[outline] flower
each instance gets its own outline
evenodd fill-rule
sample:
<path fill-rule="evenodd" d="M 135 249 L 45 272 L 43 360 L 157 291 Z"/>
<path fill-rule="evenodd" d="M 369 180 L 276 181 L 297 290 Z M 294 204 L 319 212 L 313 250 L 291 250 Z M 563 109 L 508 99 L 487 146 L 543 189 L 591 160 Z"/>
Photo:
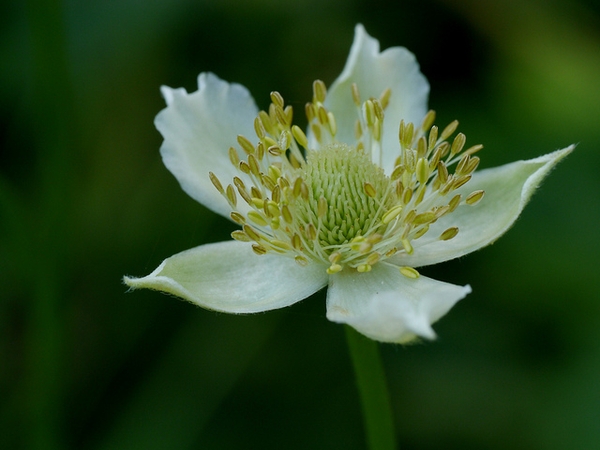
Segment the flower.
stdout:
<path fill-rule="evenodd" d="M 132 288 L 150 288 L 170 293 L 208 309 L 232 313 L 253 313 L 288 306 L 327 286 L 327 319 L 350 325 L 363 334 L 378 341 L 404 343 L 418 337 L 435 338 L 431 325 L 449 311 L 456 302 L 471 292 L 470 286 L 458 286 L 421 276 L 415 268 L 445 261 L 470 253 L 496 240 L 513 224 L 539 184 L 557 162 L 573 150 L 572 146 L 538 158 L 476 172 L 481 144 L 465 148 L 466 136 L 456 132 L 456 120 L 440 131 L 434 124 L 435 114 L 426 110 L 429 86 L 411 52 L 397 46 L 380 53 L 379 44 L 359 24 L 345 69 L 327 92 L 324 82 L 314 81 L 312 102 L 305 106 L 309 125 L 306 134 L 292 122 L 292 109 L 277 92 L 272 92 L 269 110 L 259 112 L 249 92 L 239 84 L 230 84 L 209 73 L 200 73 L 198 91 L 189 94 L 183 89 L 161 88 L 168 106 L 158 114 L 155 123 L 165 140 L 160 150 L 165 164 L 189 195 L 207 207 L 239 224 L 242 229 L 232 232 L 233 241 L 203 245 L 172 256 L 146 277 L 123 279 Z"/>

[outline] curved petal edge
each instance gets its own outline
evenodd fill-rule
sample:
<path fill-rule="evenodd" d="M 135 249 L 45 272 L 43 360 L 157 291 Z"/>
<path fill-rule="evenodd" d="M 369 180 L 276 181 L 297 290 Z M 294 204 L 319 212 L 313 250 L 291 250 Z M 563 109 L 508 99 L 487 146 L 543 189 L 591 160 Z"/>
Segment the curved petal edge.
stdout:
<path fill-rule="evenodd" d="M 391 266 L 375 267 L 371 273 L 354 276 L 340 273 L 331 277 L 327 299 L 327 318 L 333 322 L 346 323 L 371 339 L 391 343 L 407 343 L 418 337 L 432 339 L 436 337 L 431 325 L 443 316 L 461 299 L 471 292 L 470 286 L 458 286 L 421 276 L 416 279 L 409 279 L 400 274 L 397 267 Z"/>
<path fill-rule="evenodd" d="M 271 254 L 258 256 L 252 250 L 249 244 L 236 241 L 228 241 L 203 245 L 177 254 L 165 260 L 150 275 L 140 278 L 124 277 L 123 282 L 133 289 L 146 288 L 160 291 L 174 295 L 207 309 L 230 313 L 255 313 L 289 306 L 309 296 L 327 284 L 327 275 L 324 267 L 314 264 L 301 268 L 293 259 Z"/>

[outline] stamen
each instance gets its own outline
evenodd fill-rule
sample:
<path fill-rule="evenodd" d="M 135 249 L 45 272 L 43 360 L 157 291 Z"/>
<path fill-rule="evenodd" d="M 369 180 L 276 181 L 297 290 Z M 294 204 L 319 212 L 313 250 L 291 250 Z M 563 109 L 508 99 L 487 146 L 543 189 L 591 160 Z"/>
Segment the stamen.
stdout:
<path fill-rule="evenodd" d="M 418 253 L 420 246 L 432 241 L 419 239 L 430 231 L 430 225 L 439 220 L 451 225 L 438 237 L 442 242 L 454 238 L 459 230 L 448 217 L 461 205 L 461 194 L 454 194 L 449 201 L 447 195 L 469 182 L 479 163 L 479 158 L 471 156 L 481 149 L 480 144 L 463 151 L 467 139 L 461 132 L 451 139 L 459 124 L 454 120 L 440 132 L 434 124 L 435 112 L 429 110 L 420 125 L 401 121 L 398 130 L 397 154 L 392 172 L 387 176 L 381 167 L 381 158 L 391 150 L 383 148 L 382 136 L 386 109 L 392 100 L 392 89 L 384 89 L 380 96 L 362 102 L 358 86 L 353 84 L 348 94 L 357 108 L 354 134 L 356 141 L 343 143 L 337 140 L 337 123 L 335 114 L 326 107 L 327 89 L 324 82 L 318 80 L 313 83 L 313 101 L 304 107 L 312 136 L 310 142 L 303 130 L 293 123 L 293 108 L 285 103 L 280 93 L 273 91 L 268 111 L 260 111 L 254 121 L 254 131 L 258 140 L 256 146 L 246 136 L 236 136 L 241 152 L 232 146 L 228 150 L 229 161 L 242 174 L 225 187 L 214 173 L 208 173 L 211 182 L 232 208 L 231 219 L 243 228 L 232 233 L 232 238 L 242 242 L 253 242 L 252 249 L 258 255 L 273 252 L 292 257 L 302 267 L 314 261 L 325 265 L 328 275 L 351 269 L 363 273 L 371 271 L 375 265 L 395 255 L 406 257 Z M 476 205 L 484 196 L 484 192 L 478 189 L 467 196 L 463 204 Z M 420 275 L 413 267 L 398 267 L 401 274 L 415 280 Z M 238 194 L 249 207 L 244 206 L 243 213 L 238 210 Z"/>
<path fill-rule="evenodd" d="M 417 270 L 411 267 L 400 267 L 399 269 L 400 273 L 406 277 L 411 279 L 415 279 L 419 278 L 420 274 Z"/>

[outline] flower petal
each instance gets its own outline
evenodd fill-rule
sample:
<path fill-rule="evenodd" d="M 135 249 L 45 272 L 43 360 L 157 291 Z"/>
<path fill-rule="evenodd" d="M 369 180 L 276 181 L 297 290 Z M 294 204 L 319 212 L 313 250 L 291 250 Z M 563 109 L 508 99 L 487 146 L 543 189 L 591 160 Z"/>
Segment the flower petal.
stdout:
<path fill-rule="evenodd" d="M 430 325 L 448 312 L 457 301 L 465 297 L 472 289 L 468 286 L 457 286 L 421 276 L 416 279 L 410 279 L 400 274 L 397 267 L 385 264 L 377 264 L 371 272 L 360 274 L 343 271 L 331 276 L 327 298 L 327 318 L 333 322 L 347 323 L 366 336 L 382 342 L 405 343 L 419 336 L 431 339 L 436 337 Z"/>
<path fill-rule="evenodd" d="M 274 254 L 256 255 L 249 244 L 236 241 L 225 242 L 203 245 L 177 254 L 163 261 L 158 268 L 144 278 L 124 278 L 124 282 L 132 288 L 149 288 L 172 294 L 208 309 L 231 313 L 254 313 L 288 306 L 309 296 L 327 284 L 326 268 L 313 264 L 301 268 L 293 259 Z"/>
<path fill-rule="evenodd" d="M 337 140 L 349 144 L 355 143 L 354 128 L 356 117 L 356 109 L 351 93 L 351 84 L 356 83 L 363 101 L 372 98 L 378 98 L 389 87 L 392 92 L 390 101 L 385 113 L 382 143 L 382 166 L 388 175 L 393 171 L 393 164 L 399 150 L 398 129 L 401 119 L 419 125 L 427 111 L 429 85 L 426 79 L 420 71 L 419 66 L 413 54 L 403 47 L 391 47 L 380 53 L 379 42 L 367 34 L 363 26 L 359 24 L 355 29 L 355 37 L 344 70 L 331 86 L 325 102 L 326 107 L 335 115 L 338 128 Z"/>
<path fill-rule="evenodd" d="M 165 139 L 160 150 L 165 165 L 175 176 L 186 193 L 208 208 L 228 218 L 231 210 L 228 203 L 211 183 L 208 174 L 211 170 L 224 183 L 228 183 L 238 172 L 231 164 L 228 153 L 229 147 L 236 146 L 237 135 L 241 134 L 250 137 L 254 135 L 253 121 L 258 112 L 257 106 L 246 88 L 238 84 L 230 84 L 209 73 L 201 73 L 198 79 L 198 91 L 188 94 L 183 88 L 173 89 L 163 86 L 161 90 L 168 106 L 156 116 L 155 125 Z"/>
<path fill-rule="evenodd" d="M 495 241 L 512 226 L 543 179 L 557 163 L 573 150 L 574 146 L 569 147 L 531 160 L 514 162 L 509 164 L 475 173 L 471 181 L 455 192 L 462 194 L 463 199 L 475 190 L 485 190 L 485 195 L 481 202 L 473 206 L 462 204 L 454 212 L 443 217 L 431 226 L 427 234 L 413 243 L 414 255 L 400 255 L 392 259 L 394 263 L 416 267 L 433 264 L 459 257 L 479 249 Z M 459 227 L 459 233 L 450 240 L 441 242 L 438 238 L 443 231 L 454 226 Z"/>

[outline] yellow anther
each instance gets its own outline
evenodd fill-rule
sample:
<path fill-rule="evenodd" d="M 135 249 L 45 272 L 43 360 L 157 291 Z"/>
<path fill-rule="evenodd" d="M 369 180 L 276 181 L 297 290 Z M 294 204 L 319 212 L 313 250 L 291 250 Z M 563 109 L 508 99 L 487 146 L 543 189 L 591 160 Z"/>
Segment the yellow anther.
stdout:
<path fill-rule="evenodd" d="M 209 172 L 209 178 L 217 190 L 223 195 L 225 195 L 225 192 L 221 183 L 217 177 L 213 172 Z"/>
<path fill-rule="evenodd" d="M 423 158 L 426 156 L 427 152 L 427 142 L 425 137 L 421 136 L 418 140 L 417 143 L 417 157 L 419 158 Z"/>
<path fill-rule="evenodd" d="M 277 157 L 281 155 L 282 155 L 283 151 L 281 149 L 278 145 L 273 145 L 269 147 L 268 148 L 267 150 L 269 154 L 270 154 Z"/>
<path fill-rule="evenodd" d="M 289 125 L 287 115 L 283 108 L 279 106 L 276 106 L 273 111 L 274 111 L 275 115 L 275 119 L 281 126 L 286 127 Z"/>
<path fill-rule="evenodd" d="M 251 173 L 256 176 L 259 176 L 260 172 L 260 168 L 258 162 L 258 161 L 254 154 L 250 154 L 247 161 L 250 168 Z"/>
<path fill-rule="evenodd" d="M 284 108 L 285 117 L 286 117 L 287 124 L 291 124 L 293 120 L 293 109 L 291 105 L 289 105 Z"/>
<path fill-rule="evenodd" d="M 289 243 L 280 240 L 274 239 L 273 239 L 269 241 L 270 244 L 275 247 L 284 250 L 291 250 L 292 248 Z"/>
<path fill-rule="evenodd" d="M 274 181 L 277 182 L 277 181 L 281 176 L 281 172 L 280 168 L 274 165 L 270 165 L 268 169 L 268 173 L 270 178 Z"/>
<path fill-rule="evenodd" d="M 328 120 L 328 127 L 331 135 L 334 136 L 337 134 L 337 123 L 335 119 L 335 117 L 332 112 L 328 112 L 327 114 Z"/>
<path fill-rule="evenodd" d="M 332 264 L 326 271 L 329 275 L 334 274 L 340 272 L 343 268 L 341 265 L 337 264 Z"/>
<path fill-rule="evenodd" d="M 362 242 L 359 247 L 358 250 L 361 254 L 365 254 L 370 252 L 372 250 L 373 246 L 373 244 L 365 240 L 365 241 Z"/>
<path fill-rule="evenodd" d="M 250 167 L 246 161 L 240 161 L 239 166 L 239 170 L 244 173 L 246 174 L 250 174 L 251 170 L 250 171 Z"/>
<path fill-rule="evenodd" d="M 461 195 L 460 194 L 456 194 L 450 201 L 448 205 L 450 209 L 449 208 L 449 212 L 453 212 L 460 203 L 461 199 Z"/>
<path fill-rule="evenodd" d="M 422 122 L 421 129 L 426 132 L 427 131 L 431 129 L 433 125 L 435 120 L 436 114 L 434 110 L 429 110 L 425 116 Z M 437 134 L 437 127 L 435 127 L 436 129 L 436 136 Z"/>
<path fill-rule="evenodd" d="M 440 235 L 439 239 L 444 241 L 449 240 L 453 238 L 457 235 L 459 231 L 459 227 L 452 227 L 447 229 Z"/>
<path fill-rule="evenodd" d="M 325 217 L 328 211 L 328 206 L 327 201 L 324 197 L 320 197 L 318 201 L 317 210 L 317 215 L 320 219 L 321 218 Z"/>
<path fill-rule="evenodd" d="M 383 109 L 386 109 L 389 104 L 392 92 L 390 88 L 386 88 L 381 95 L 379 99 L 380 104 Z"/>
<path fill-rule="evenodd" d="M 440 161 L 437 166 L 438 172 L 438 177 L 441 183 L 444 184 L 448 180 L 448 176 L 449 176 L 447 168 L 444 162 Z"/>
<path fill-rule="evenodd" d="M 320 80 L 315 80 L 313 83 L 313 96 L 315 101 L 318 102 L 323 103 L 325 100 L 327 92 L 326 86 L 324 82 Z"/>
<path fill-rule="evenodd" d="M 328 123 L 328 116 L 327 111 L 323 106 L 319 106 L 318 110 L 317 111 L 317 115 L 319 122 L 323 125 Z"/>
<path fill-rule="evenodd" d="M 231 205 L 235 208 L 237 204 L 237 197 L 235 193 L 235 191 L 232 185 L 230 184 L 229 184 L 226 189 L 226 196 L 230 204 Z"/>
<path fill-rule="evenodd" d="M 291 135 L 289 131 L 285 130 L 280 134 L 278 144 L 281 149 L 281 150 L 285 151 L 286 150 L 290 147 L 291 143 Z"/>
<path fill-rule="evenodd" d="M 240 159 L 236 149 L 234 147 L 230 147 L 229 150 L 229 158 L 233 166 L 236 167 L 239 165 Z"/>
<path fill-rule="evenodd" d="M 263 139 L 266 135 L 266 131 L 264 126 L 260 118 L 260 116 L 257 116 L 254 121 L 254 129 L 256 134 L 259 139 Z"/>
<path fill-rule="evenodd" d="M 431 151 L 434 149 L 437 143 L 438 133 L 438 127 L 436 126 L 432 126 L 430 132 L 429 130 L 428 145 L 428 150 Z"/>
<path fill-rule="evenodd" d="M 455 119 L 454 121 L 447 125 L 445 129 L 442 132 L 441 136 L 440 136 L 442 140 L 445 140 L 453 134 L 456 130 L 458 126 L 459 122 Z"/>
<path fill-rule="evenodd" d="M 413 193 L 413 190 L 408 188 L 405 188 L 402 197 L 402 201 L 404 205 L 406 205 L 411 201 Z"/>
<path fill-rule="evenodd" d="M 367 100 L 363 105 L 363 112 L 366 122 L 369 127 L 372 127 L 374 123 L 376 118 L 375 113 L 375 108 L 373 103 L 371 100 Z"/>
<path fill-rule="evenodd" d="M 263 255 L 267 253 L 267 249 L 266 248 L 262 246 L 257 244 L 253 244 L 252 246 L 252 250 L 258 255 Z"/>
<path fill-rule="evenodd" d="M 236 223 L 240 225 L 244 225 L 246 222 L 246 221 L 245 217 L 241 214 L 235 211 L 234 211 L 230 213 L 230 218 Z"/>
<path fill-rule="evenodd" d="M 372 198 L 375 198 L 377 194 L 376 188 L 370 182 L 366 182 L 363 184 L 363 188 L 366 195 Z"/>
<path fill-rule="evenodd" d="M 357 266 L 356 270 L 361 273 L 363 273 L 370 272 L 372 269 L 371 265 L 367 264 L 362 264 L 358 266 Z"/>
<path fill-rule="evenodd" d="M 253 197 L 251 200 L 252 205 L 256 207 L 257 208 L 262 209 L 264 206 L 264 200 L 263 200 L 259 198 Z"/>
<path fill-rule="evenodd" d="M 402 239 L 402 241 L 401 242 L 407 254 L 413 254 L 414 250 L 413 247 L 408 239 Z"/>
<path fill-rule="evenodd" d="M 401 177 L 405 170 L 405 167 L 401 165 L 397 165 L 392 172 L 390 176 L 391 179 L 393 180 L 397 180 Z"/>
<path fill-rule="evenodd" d="M 378 252 L 372 252 L 367 258 L 365 262 L 369 265 L 372 266 L 378 262 L 380 260 L 381 256 Z"/>
<path fill-rule="evenodd" d="M 429 224 L 427 224 L 422 226 L 414 233 L 414 234 L 412 237 L 413 240 L 415 240 L 421 237 L 429 231 Z"/>
<path fill-rule="evenodd" d="M 256 230 L 249 225 L 248 224 L 244 224 L 243 229 L 247 236 L 251 238 L 252 240 L 256 241 L 260 241 L 261 237 Z"/>
<path fill-rule="evenodd" d="M 484 196 L 485 192 L 482 190 L 477 190 L 468 195 L 465 200 L 465 203 L 469 205 L 474 205 L 478 203 Z"/>
<path fill-rule="evenodd" d="M 381 220 L 384 225 L 387 225 L 399 216 L 403 209 L 403 205 L 396 205 L 384 214 Z"/>
<path fill-rule="evenodd" d="M 366 238 L 366 241 L 372 244 L 376 244 L 382 241 L 383 240 L 383 236 L 381 234 L 377 233 L 371 235 Z"/>
<path fill-rule="evenodd" d="M 305 226 L 305 232 L 308 238 L 308 239 L 313 241 L 316 240 L 317 236 L 317 231 L 315 226 L 311 223 L 309 223 L 309 224 Z"/>
<path fill-rule="evenodd" d="M 291 242 L 293 248 L 297 250 L 301 250 L 302 248 L 302 242 L 301 238 L 298 234 L 294 234 L 292 237 Z"/>
<path fill-rule="evenodd" d="M 280 221 L 279 217 L 273 217 L 271 220 L 270 226 L 272 230 L 278 230 L 280 226 Z"/>
<path fill-rule="evenodd" d="M 414 127 L 413 123 L 409 123 L 400 128 L 399 138 L 401 144 L 403 148 L 411 148 L 414 135 Z"/>
<path fill-rule="evenodd" d="M 417 214 L 412 222 L 413 225 L 420 225 L 430 223 L 436 220 L 437 218 L 435 213 L 431 212 L 423 212 L 425 213 Z"/>
<path fill-rule="evenodd" d="M 273 129 L 273 125 L 269 116 L 265 111 L 260 111 L 258 117 L 259 117 L 264 129 L 269 133 L 272 133 Z"/>
<path fill-rule="evenodd" d="M 251 242 L 252 240 L 247 234 L 240 230 L 236 230 L 231 233 L 231 237 L 236 240 L 242 242 Z"/>
<path fill-rule="evenodd" d="M 268 190 L 272 191 L 276 186 L 276 184 L 274 180 L 273 180 L 268 176 L 261 173 L 260 176 L 260 180 L 264 187 L 265 186 Z"/>
<path fill-rule="evenodd" d="M 455 174 L 457 175 L 461 175 L 465 174 L 465 169 L 469 163 L 470 159 L 469 155 L 463 155 L 459 161 L 455 170 Z"/>
<path fill-rule="evenodd" d="M 301 128 L 296 125 L 295 124 L 292 128 L 292 133 L 295 139 L 301 147 L 308 149 L 308 140 L 305 134 Z"/>
<path fill-rule="evenodd" d="M 293 217 L 291 212 L 288 206 L 287 205 L 283 205 L 281 208 L 281 215 L 286 223 L 290 224 L 293 223 Z"/>
<path fill-rule="evenodd" d="M 271 200 L 269 200 L 266 205 L 268 205 L 266 207 L 271 217 L 277 217 L 280 215 L 280 211 L 279 207 L 277 203 Z"/>
<path fill-rule="evenodd" d="M 471 155 L 483 149 L 483 145 L 479 144 L 470 147 L 466 150 L 465 150 L 464 154 L 468 154 Z"/>
<path fill-rule="evenodd" d="M 383 121 L 384 117 L 384 111 L 379 100 L 373 98 L 372 102 L 374 107 L 375 116 L 379 121 Z"/>
<path fill-rule="evenodd" d="M 237 137 L 237 141 L 242 148 L 247 154 L 251 154 L 255 152 L 255 149 L 253 144 L 246 137 L 242 135 L 238 135 Z"/>
<path fill-rule="evenodd" d="M 312 123 L 310 127 L 316 140 L 320 143 L 322 142 L 322 135 L 320 126 L 315 123 Z"/>
<path fill-rule="evenodd" d="M 272 91 L 270 95 L 271 100 L 275 105 L 280 107 L 283 108 L 284 104 L 284 100 L 280 93 L 276 91 Z"/>
<path fill-rule="evenodd" d="M 471 179 L 471 175 L 466 175 L 455 179 L 453 184 L 452 189 L 457 189 L 467 183 Z"/>
<path fill-rule="evenodd" d="M 362 106 L 361 105 L 360 95 L 358 87 L 356 83 L 352 83 L 351 88 L 353 101 L 356 106 L 358 107 Z"/>
<path fill-rule="evenodd" d="M 250 220 L 256 224 L 264 227 L 268 225 L 268 221 L 264 216 L 264 215 L 256 211 L 249 211 L 247 215 Z"/>
<path fill-rule="evenodd" d="M 305 257 L 298 255 L 294 257 L 296 258 L 295 259 L 296 263 L 303 267 L 307 266 L 309 263 L 309 262 Z"/>
<path fill-rule="evenodd" d="M 329 255 L 328 259 L 332 264 L 336 264 L 340 261 L 342 256 L 341 253 L 337 252 L 335 252 L 330 255 Z"/>
<path fill-rule="evenodd" d="M 315 118 L 315 114 L 314 105 L 313 103 L 306 103 L 305 106 L 305 113 L 309 123 Z"/>
<path fill-rule="evenodd" d="M 256 151 L 257 157 L 259 161 L 262 161 L 264 157 L 265 153 L 265 145 L 263 141 L 262 141 L 257 144 Z"/>
<path fill-rule="evenodd" d="M 302 188 L 301 187 L 303 183 L 304 183 L 302 178 L 299 177 L 295 180 L 292 191 L 294 197 L 299 197 L 301 193 Z"/>
<path fill-rule="evenodd" d="M 454 139 L 451 148 L 451 155 L 453 155 L 457 154 L 461 152 L 466 142 L 466 136 L 462 133 L 458 133 L 456 137 Z"/>
<path fill-rule="evenodd" d="M 480 158 L 478 157 L 474 157 L 472 158 L 471 158 L 469 163 L 465 169 L 465 173 L 468 174 L 472 174 L 477 168 L 480 162 Z"/>
<path fill-rule="evenodd" d="M 415 279 L 419 278 L 420 275 L 418 271 L 411 267 L 406 266 L 402 267 L 399 267 L 399 272 L 406 277 L 411 279 Z"/>
<path fill-rule="evenodd" d="M 429 169 L 429 165 L 428 160 L 422 157 L 418 159 L 416 166 L 416 173 L 417 181 L 422 185 L 426 184 L 429 178 L 430 173 Z"/>

